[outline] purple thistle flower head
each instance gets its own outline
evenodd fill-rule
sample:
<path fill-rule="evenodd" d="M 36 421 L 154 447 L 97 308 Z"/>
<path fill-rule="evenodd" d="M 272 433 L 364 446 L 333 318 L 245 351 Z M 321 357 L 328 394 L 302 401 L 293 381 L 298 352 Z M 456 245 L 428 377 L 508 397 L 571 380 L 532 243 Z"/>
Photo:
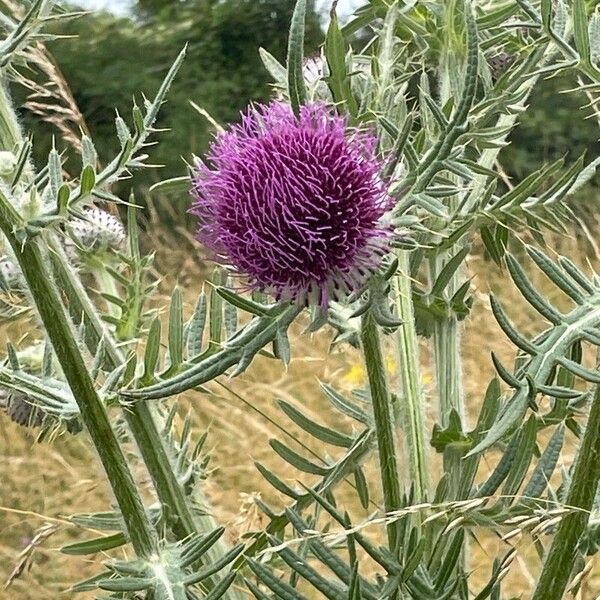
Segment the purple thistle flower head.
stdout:
<path fill-rule="evenodd" d="M 231 265 L 236 271 L 247 276 L 251 287 L 272 293 L 280 298 L 327 305 L 330 299 L 336 299 L 357 289 L 378 266 L 389 246 L 390 228 L 382 223 L 382 216 L 391 206 L 386 184 L 379 175 L 381 165 L 375 156 L 376 138 L 369 133 L 348 128 L 345 119 L 332 113 L 324 104 L 304 105 L 296 117 L 288 105 L 279 102 L 251 107 L 239 123 L 218 135 L 208 155 L 211 167 L 199 163 L 193 175 L 193 204 L 191 212 L 199 217 L 198 240 L 212 252 L 218 262 Z"/>

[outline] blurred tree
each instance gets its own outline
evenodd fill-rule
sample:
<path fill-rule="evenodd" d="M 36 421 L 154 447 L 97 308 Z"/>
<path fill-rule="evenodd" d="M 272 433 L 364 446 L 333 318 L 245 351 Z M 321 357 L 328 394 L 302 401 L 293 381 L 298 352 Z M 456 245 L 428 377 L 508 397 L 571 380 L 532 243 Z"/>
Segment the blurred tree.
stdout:
<path fill-rule="evenodd" d="M 161 144 L 151 151 L 151 160 L 166 167 L 162 171 L 148 170 L 137 180 L 141 185 L 185 173 L 184 160 L 205 151 L 212 134 L 210 124 L 190 107 L 189 99 L 203 107 L 218 121 L 223 123 L 238 119 L 240 111 L 252 100 L 266 100 L 269 96 L 269 77 L 259 58 L 258 47 L 264 46 L 281 61 L 285 60 L 288 30 L 295 0 L 138 0 L 131 18 L 120 18 L 106 12 L 95 12 L 61 26 L 61 32 L 75 37 L 52 42 L 50 48 L 70 85 L 97 144 L 101 159 L 110 157 L 115 148 L 114 108 L 128 120 L 134 95 L 141 102 L 139 93 L 153 94 L 180 49 L 188 43 L 188 56 L 161 114 L 159 126 L 171 129 L 160 136 Z M 579 109 L 588 102 L 583 94 L 558 95 L 557 91 L 577 87 L 575 81 L 562 77 L 541 81 L 531 101 L 533 109 L 524 115 L 522 124 L 511 137 L 511 145 L 502 152 L 501 159 L 508 175 L 521 177 L 537 169 L 542 164 L 568 154 L 568 160 L 573 160 L 586 150 L 596 153 L 600 152 L 596 124 L 585 119 Z M 309 6 L 305 48 L 308 54 L 316 52 L 323 35 L 314 1 Z M 46 160 L 55 130 L 24 113 L 36 133 L 38 161 Z M 125 183 L 122 192 L 127 193 L 130 184 Z M 67 168 L 78 169 L 74 161 Z"/>
<path fill-rule="evenodd" d="M 96 142 L 101 158 L 108 158 L 115 147 L 114 108 L 127 120 L 130 114 L 133 96 L 140 103 L 140 92 L 150 95 L 154 93 L 173 60 L 184 45 L 188 43 L 188 55 L 161 114 L 159 126 L 170 128 L 169 132 L 161 134 L 161 144 L 151 151 L 152 161 L 166 166 L 160 171 L 143 172 L 147 182 L 185 173 L 184 159 L 205 151 L 211 135 L 209 123 L 194 111 L 189 104 L 190 99 L 204 108 L 218 121 L 223 123 L 237 119 L 241 110 L 252 100 L 265 100 L 270 96 L 269 77 L 260 60 L 258 49 L 262 45 L 280 60 L 285 60 L 288 31 L 295 0 L 140 0 L 132 18 L 119 18 L 107 12 L 95 12 L 61 26 L 61 32 L 75 37 L 54 42 L 50 48 L 70 85 Z M 318 16 L 312 5 L 308 13 L 306 39 L 307 52 L 315 52 L 323 37 Z M 38 123 L 31 123 L 38 132 L 40 161 L 51 144 L 50 128 Z"/>
<path fill-rule="evenodd" d="M 573 162 L 584 153 L 593 156 L 600 154 L 600 143 L 598 139 L 598 127 L 589 105 L 589 100 L 583 91 L 565 93 L 566 90 L 578 89 L 580 85 L 572 74 L 543 80 L 536 88 L 530 99 L 531 109 L 525 113 L 521 126 L 516 129 L 510 139 L 511 144 L 502 154 L 502 162 L 508 173 L 518 180 L 537 170 L 543 165 L 565 157 L 567 161 Z"/>

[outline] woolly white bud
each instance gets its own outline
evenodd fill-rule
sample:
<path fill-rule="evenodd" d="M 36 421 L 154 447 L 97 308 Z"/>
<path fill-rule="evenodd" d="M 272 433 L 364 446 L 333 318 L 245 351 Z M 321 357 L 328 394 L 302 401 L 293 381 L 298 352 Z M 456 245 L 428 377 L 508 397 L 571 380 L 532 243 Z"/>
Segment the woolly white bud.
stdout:
<path fill-rule="evenodd" d="M 13 174 L 17 166 L 17 158 L 12 152 L 8 151 L 0 151 L 0 177 L 4 178 L 8 177 Z"/>
<path fill-rule="evenodd" d="M 44 417 L 43 411 L 32 403 L 32 399 L 28 395 L 21 392 L 13 391 L 9 391 L 6 395 L 6 412 L 12 421 L 22 426 L 34 427 L 38 427 L 42 425 Z"/>
<path fill-rule="evenodd" d="M 118 218 L 99 208 L 93 207 L 85 210 L 85 218 L 75 219 L 68 224 L 74 239 L 69 238 L 65 239 L 65 248 L 70 259 L 75 262 L 79 262 L 83 254 L 98 254 L 110 251 L 122 251 L 125 245 L 126 235 L 123 226 Z"/>
<path fill-rule="evenodd" d="M 10 291 L 21 290 L 25 288 L 24 280 L 18 265 L 6 256 L 0 256 L 0 272 L 8 290 Z"/>

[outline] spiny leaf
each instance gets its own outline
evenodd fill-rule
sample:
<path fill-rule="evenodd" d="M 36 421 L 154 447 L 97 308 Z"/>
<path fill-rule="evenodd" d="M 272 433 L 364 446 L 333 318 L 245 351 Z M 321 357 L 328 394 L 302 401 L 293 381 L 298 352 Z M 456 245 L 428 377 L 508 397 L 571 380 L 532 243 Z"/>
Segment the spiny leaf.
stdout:
<path fill-rule="evenodd" d="M 490 302 L 493 313 L 498 323 L 509 339 L 519 348 L 530 355 L 534 355 L 538 353 L 538 348 L 521 335 L 513 326 L 501 305 L 492 293 L 490 296 Z"/>
<path fill-rule="evenodd" d="M 271 471 L 264 466 L 257 462 L 255 462 L 255 466 L 263 476 L 275 489 L 281 493 L 290 497 L 295 500 L 299 499 L 300 494 L 285 483 Z"/>
<path fill-rule="evenodd" d="M 536 466 L 534 471 L 522 493 L 525 498 L 539 498 L 549 484 L 550 478 L 556 467 L 564 441 L 565 427 L 562 422 L 556 429 L 546 447 Z"/>
<path fill-rule="evenodd" d="M 572 284 L 554 262 L 549 259 L 543 252 L 532 246 L 527 246 L 527 252 L 536 264 L 554 284 L 578 304 L 583 304 L 585 300 L 583 296 Z"/>
<path fill-rule="evenodd" d="M 510 497 L 517 493 L 526 475 L 535 450 L 537 427 L 536 417 L 532 414 L 523 429 L 518 451 L 514 462 L 502 491 L 502 494 Z"/>
<path fill-rule="evenodd" d="M 78 556 L 94 554 L 99 552 L 103 552 L 125 545 L 128 541 L 124 533 L 118 533 L 113 535 L 101 537 L 71 544 L 62 547 L 60 551 L 65 554 Z"/>
<path fill-rule="evenodd" d="M 523 432 L 517 431 L 513 435 L 509 443 L 504 451 L 500 460 L 493 472 L 481 486 L 477 490 L 475 497 L 485 497 L 490 496 L 496 492 L 499 487 L 508 475 L 515 460 Z"/>
<path fill-rule="evenodd" d="M 327 474 L 329 470 L 328 468 L 316 464 L 308 460 L 277 440 L 273 439 L 270 442 L 271 447 L 288 463 L 299 470 L 311 474 L 323 476 Z"/>
<path fill-rule="evenodd" d="M 337 446 L 347 448 L 351 446 L 354 440 L 353 438 L 317 423 L 310 418 L 306 416 L 298 409 L 289 403 L 283 400 L 279 400 L 278 403 L 279 406 L 287 416 L 299 426 L 320 441 Z"/>
<path fill-rule="evenodd" d="M 144 382 L 152 382 L 157 369 L 160 351 L 161 337 L 161 321 L 157 316 L 152 323 L 149 330 L 144 357 L 144 373 L 142 378 Z"/>
<path fill-rule="evenodd" d="M 288 566 L 295 571 L 325 596 L 330 600 L 339 600 L 341 591 L 340 587 L 336 585 L 321 575 L 306 562 L 296 553 L 289 548 L 284 547 L 276 549 L 278 554 Z M 271 544 L 277 546 L 279 542 L 276 538 L 270 538 Z"/>
<path fill-rule="evenodd" d="M 208 303 L 207 302 L 206 294 L 203 291 L 199 296 L 194 313 L 188 324 L 187 333 L 187 349 L 188 357 L 192 358 L 200 355 L 202 349 L 203 337 L 206 320 Z"/>
<path fill-rule="evenodd" d="M 334 3 L 330 12 L 330 22 L 326 36 L 325 45 L 325 56 L 329 70 L 328 85 L 331 91 L 333 98 L 336 103 L 345 104 L 350 114 L 356 116 L 358 111 L 358 107 L 352 91 L 352 88 L 346 62 L 346 53 L 348 48 L 342 32 L 340 28 Z"/>
<path fill-rule="evenodd" d="M 303 71 L 305 22 L 306 18 L 307 0 L 297 0 L 293 14 L 291 24 L 289 35 L 287 59 L 288 83 L 288 89 L 291 105 L 295 115 L 299 114 L 301 105 L 305 104 L 307 95 Z"/>
<path fill-rule="evenodd" d="M 269 569 L 257 561 L 248 558 L 247 565 L 260 581 L 276 594 L 276 597 L 282 600 L 308 600 L 298 592 L 291 585 L 275 576 Z M 256 598 L 261 598 L 261 596 L 255 594 Z"/>
<path fill-rule="evenodd" d="M 244 549 L 244 544 L 239 544 L 239 545 L 231 549 L 218 559 L 208 566 L 201 569 L 188 576 L 185 580 L 185 584 L 189 586 L 197 584 L 207 579 L 220 571 L 233 562 L 241 553 Z"/>
<path fill-rule="evenodd" d="M 588 31 L 588 20 L 585 0 L 573 0 L 573 33 L 576 47 L 580 57 L 580 60 L 584 63 L 591 64 L 591 52 L 590 41 Z"/>
<path fill-rule="evenodd" d="M 432 285 L 431 295 L 440 297 L 448 284 L 463 262 L 469 252 L 470 248 L 469 246 L 465 246 L 448 261 L 441 270 L 433 286 Z"/>
<path fill-rule="evenodd" d="M 507 265 L 512 278 L 523 296 L 529 303 L 533 307 L 543 316 L 555 325 L 562 323 L 564 320 L 563 316 L 533 287 L 522 268 L 513 256 L 507 255 Z"/>
<path fill-rule="evenodd" d="M 197 535 L 185 543 L 182 549 L 180 565 L 182 569 L 184 569 L 200 560 L 205 553 L 222 537 L 225 531 L 223 527 L 219 527 L 204 536 Z"/>

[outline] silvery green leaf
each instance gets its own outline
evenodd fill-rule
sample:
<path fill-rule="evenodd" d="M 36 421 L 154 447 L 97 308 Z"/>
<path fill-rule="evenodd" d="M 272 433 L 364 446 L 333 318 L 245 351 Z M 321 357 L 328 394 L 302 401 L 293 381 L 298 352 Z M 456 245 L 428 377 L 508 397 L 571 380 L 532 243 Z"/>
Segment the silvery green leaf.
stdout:
<path fill-rule="evenodd" d="M 305 20 L 306 20 L 307 0 L 296 0 L 296 4 L 294 10 L 290 27 L 287 58 L 288 91 L 291 105 L 295 114 L 299 114 L 300 106 L 306 103 L 307 94 L 303 71 Z"/>
<path fill-rule="evenodd" d="M 573 0 L 572 4 L 573 18 L 573 32 L 575 44 L 581 61 L 589 64 L 591 56 L 590 38 L 589 37 L 587 11 L 585 0 Z"/>
<path fill-rule="evenodd" d="M 369 418 L 365 412 L 359 407 L 346 399 L 331 386 L 328 384 L 321 382 L 321 388 L 328 398 L 338 410 L 353 419 L 365 424 L 369 424 Z"/>
<path fill-rule="evenodd" d="M 160 352 L 161 338 L 161 321 L 157 316 L 152 323 L 148 334 L 144 356 L 144 372 L 142 378 L 144 382 L 152 382 L 158 369 L 158 365 Z"/>
<path fill-rule="evenodd" d="M 255 461 L 255 466 L 262 476 L 266 479 L 269 484 L 279 492 L 297 501 L 301 495 L 298 491 L 294 490 L 270 470 L 266 467 Z"/>
<path fill-rule="evenodd" d="M 377 590 L 366 581 L 360 577 L 356 580 L 351 566 L 318 537 L 309 537 L 306 541 L 306 546 L 315 557 L 324 565 L 332 571 L 341 582 L 347 585 L 351 588 L 354 579 L 354 585 L 364 585 L 364 594 L 363 598 L 367 600 L 378 600 L 379 596 Z M 308 524 L 298 513 L 291 509 L 286 509 L 286 514 L 291 524 L 301 535 L 310 528 Z"/>
<path fill-rule="evenodd" d="M 111 571 L 105 571 L 77 583 L 70 588 L 70 591 L 77 593 L 84 592 L 93 591 L 98 589 L 98 582 L 107 578 L 111 576 Z"/>
<path fill-rule="evenodd" d="M 321 575 L 296 553 L 287 547 L 277 549 L 277 554 L 282 558 L 285 563 L 330 600 L 339 600 L 342 591 L 341 587 L 335 584 Z M 278 540 L 275 538 L 270 538 L 271 545 L 278 545 Z"/>
<path fill-rule="evenodd" d="M 168 347 L 169 351 L 169 372 L 174 372 L 179 368 L 183 361 L 183 296 L 180 288 L 176 287 L 173 292 L 171 299 L 169 318 Z"/>
<path fill-rule="evenodd" d="M 535 415 L 530 416 L 522 431 L 522 435 L 515 459 L 512 465 L 502 491 L 502 495 L 509 498 L 515 495 L 518 491 L 526 476 L 533 457 L 535 449 L 536 443 L 537 425 Z"/>
<path fill-rule="evenodd" d="M 590 56 L 592 64 L 598 66 L 600 62 L 600 10 L 597 6 L 591 17 L 589 22 L 588 35 L 590 42 Z"/>
<path fill-rule="evenodd" d="M 92 139 L 87 135 L 83 135 L 81 140 L 82 146 L 82 167 L 84 168 L 90 166 L 95 172 L 97 163 L 97 152 L 93 143 Z"/>
<path fill-rule="evenodd" d="M 278 405 L 287 416 L 305 431 L 320 441 L 340 447 L 349 448 L 355 440 L 353 438 L 325 426 L 318 424 L 311 418 L 303 414 L 300 410 L 284 400 L 279 400 Z"/>
<path fill-rule="evenodd" d="M 232 585 L 236 578 L 236 573 L 227 573 L 219 582 L 205 597 L 204 595 L 204 600 L 217 600 L 222 599 L 227 591 Z M 188 591 L 188 597 L 189 595 L 189 589 Z"/>
<path fill-rule="evenodd" d="M 452 278 L 453 278 L 464 261 L 470 250 L 470 246 L 465 246 L 456 253 L 443 267 L 433 285 L 431 291 L 431 295 L 441 297 L 444 291 Z"/>
<path fill-rule="evenodd" d="M 509 255 L 507 258 L 507 266 L 514 282 L 523 296 L 533 308 L 554 325 L 559 325 L 564 322 L 564 316 L 555 308 L 534 288 L 524 271 L 515 258 Z"/>
<path fill-rule="evenodd" d="M 275 593 L 277 598 L 281 600 L 308 600 L 299 593 L 296 589 L 280 578 L 272 573 L 270 569 L 255 560 L 249 559 L 247 565 L 257 578 L 273 592 Z M 264 596 L 253 584 L 250 587 L 256 597 L 260 600 Z"/>
<path fill-rule="evenodd" d="M 252 593 L 257 600 L 271 600 L 272 597 L 264 593 L 253 583 L 245 578 L 245 583 L 248 588 Z"/>
<path fill-rule="evenodd" d="M 329 468 L 324 466 L 318 465 L 310 461 L 299 454 L 278 440 L 272 439 L 269 443 L 278 455 L 295 468 L 304 472 L 321 476 L 326 476 L 329 472 Z"/>
<path fill-rule="evenodd" d="M 52 197 L 57 198 L 59 189 L 63 184 L 62 161 L 60 155 L 54 147 L 49 154 L 48 163 L 49 183 Z"/>
<path fill-rule="evenodd" d="M 287 78 L 287 70 L 274 56 L 265 49 L 261 47 L 259 50 L 260 57 L 266 69 L 278 85 L 285 86 Z"/>
<path fill-rule="evenodd" d="M 535 469 L 530 478 L 522 493 L 523 498 L 539 498 L 549 484 L 552 475 L 558 462 L 561 450 L 564 442 L 565 426 L 561 423 L 556 429 L 536 465 Z"/>
<path fill-rule="evenodd" d="M 239 544 L 227 552 L 220 558 L 209 565 L 198 570 L 185 578 L 184 582 L 186 586 L 190 586 L 198 584 L 219 572 L 234 561 L 242 552 L 244 549 L 244 544 Z"/>
<path fill-rule="evenodd" d="M 368 485 L 363 469 L 359 466 L 357 466 L 354 471 L 354 477 L 356 489 L 358 494 L 361 505 L 364 509 L 368 508 L 370 500 L 370 495 Z"/>
<path fill-rule="evenodd" d="M 518 452 L 520 441 L 521 443 L 522 432 L 518 431 L 513 434 L 509 443 L 505 449 L 500 460 L 492 473 L 481 486 L 477 490 L 476 497 L 485 497 L 493 495 L 509 474 Z"/>
<path fill-rule="evenodd" d="M 154 580 L 149 578 L 121 577 L 113 577 L 115 578 L 106 579 L 98 581 L 97 584 L 100 589 L 113 592 L 127 592 L 151 590 L 154 586 Z"/>
<path fill-rule="evenodd" d="M 127 537 L 122 533 L 118 533 L 112 535 L 96 538 L 63 546 L 59 551 L 65 554 L 79 556 L 94 554 L 107 551 L 124 545 L 128 543 Z"/>
<path fill-rule="evenodd" d="M 205 292 L 200 293 L 194 312 L 191 319 L 188 324 L 187 331 L 187 348 L 188 358 L 192 358 L 200 355 L 202 348 L 204 331 L 207 314 L 207 306 L 208 304 Z"/>
<path fill-rule="evenodd" d="M 536 264 L 557 287 L 579 305 L 584 304 L 585 298 L 567 277 L 561 269 L 541 251 L 534 247 L 528 245 L 527 252 Z"/>
<path fill-rule="evenodd" d="M 243 369 L 261 349 L 273 340 L 279 328 L 288 327 L 300 312 L 301 308 L 297 306 L 282 305 L 271 317 L 255 317 L 252 321 L 223 344 L 221 349 L 211 354 L 200 361 L 186 364 L 178 374 L 165 380 L 147 387 L 136 389 L 124 389 L 120 392 L 124 397 L 133 398 L 155 399 L 168 397 L 199 386 L 217 377 L 239 363 Z"/>
<path fill-rule="evenodd" d="M 152 185 L 149 189 L 150 192 L 159 191 L 166 194 L 171 193 L 188 191 L 191 185 L 190 177 L 186 176 L 176 177 L 161 181 Z"/>
<path fill-rule="evenodd" d="M 494 315 L 498 323 L 503 331 L 516 347 L 531 355 L 537 354 L 539 350 L 536 346 L 525 338 L 525 336 L 521 335 L 512 324 L 508 316 L 493 293 L 490 297 L 490 304 Z"/>
<path fill-rule="evenodd" d="M 117 114 L 115 121 L 115 125 L 117 134 L 121 147 L 125 147 L 127 143 L 131 141 L 132 135 L 128 127 L 123 119 Z"/>
<path fill-rule="evenodd" d="M 224 533 L 224 528 L 220 527 L 204 535 L 197 534 L 190 539 L 186 541 L 182 548 L 181 553 L 180 568 L 185 569 L 197 562 L 221 539 Z"/>
<path fill-rule="evenodd" d="M 210 342 L 215 347 L 219 347 L 222 339 L 223 319 L 223 303 L 222 298 L 216 291 L 224 279 L 224 274 L 220 269 L 216 269 L 213 275 L 212 280 L 215 287 L 211 294 L 210 301 L 209 324 L 209 330 Z"/>
<path fill-rule="evenodd" d="M 353 92 L 347 65 L 347 54 L 349 47 L 339 26 L 336 10 L 334 5 L 330 13 L 330 21 L 326 36 L 324 50 L 325 56 L 329 71 L 329 76 L 327 82 L 333 98 L 335 102 L 345 106 L 348 111 L 351 115 L 356 116 L 358 112 L 358 106 L 355 98 Z"/>
<path fill-rule="evenodd" d="M 228 302 L 225 302 L 224 309 L 224 327 L 227 338 L 231 338 L 236 332 L 238 327 L 238 310 L 236 306 Z M 230 289 L 234 284 L 231 278 L 228 278 L 227 285 Z"/>

